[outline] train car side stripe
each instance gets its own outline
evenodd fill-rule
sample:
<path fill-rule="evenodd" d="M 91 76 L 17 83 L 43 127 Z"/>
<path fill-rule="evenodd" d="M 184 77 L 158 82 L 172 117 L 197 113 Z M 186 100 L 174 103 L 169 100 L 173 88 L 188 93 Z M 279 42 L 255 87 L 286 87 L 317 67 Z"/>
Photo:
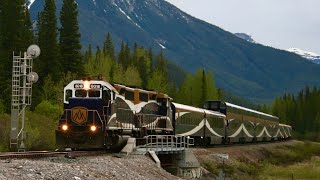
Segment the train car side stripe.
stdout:
<path fill-rule="evenodd" d="M 184 136 L 188 136 L 194 134 L 200 130 L 201 130 L 202 127 L 204 127 L 204 120 L 202 120 L 199 124 L 198 126 L 197 126 L 193 129 L 189 131 L 182 134 L 178 134 Z"/>
<path fill-rule="evenodd" d="M 224 137 L 218 134 L 218 133 L 213 130 L 207 120 L 206 122 L 206 126 L 209 130 L 210 132 L 216 136 L 220 137 Z"/>
<path fill-rule="evenodd" d="M 243 125 L 243 129 L 246 135 L 249 137 L 253 138 L 253 137 L 247 130 L 244 124 L 241 125 Z"/>
<path fill-rule="evenodd" d="M 241 125 L 235 133 L 227 137 L 235 137 L 240 134 L 241 131 L 243 127 L 243 124 L 241 124 Z"/>

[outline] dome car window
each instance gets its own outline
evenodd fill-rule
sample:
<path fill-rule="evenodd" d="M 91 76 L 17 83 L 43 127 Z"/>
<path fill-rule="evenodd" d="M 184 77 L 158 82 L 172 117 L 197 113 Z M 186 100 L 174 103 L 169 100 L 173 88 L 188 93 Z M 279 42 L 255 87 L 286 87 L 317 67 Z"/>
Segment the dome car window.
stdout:
<path fill-rule="evenodd" d="M 134 99 L 134 92 L 130 91 L 126 91 L 125 94 L 125 99 L 133 101 Z"/>

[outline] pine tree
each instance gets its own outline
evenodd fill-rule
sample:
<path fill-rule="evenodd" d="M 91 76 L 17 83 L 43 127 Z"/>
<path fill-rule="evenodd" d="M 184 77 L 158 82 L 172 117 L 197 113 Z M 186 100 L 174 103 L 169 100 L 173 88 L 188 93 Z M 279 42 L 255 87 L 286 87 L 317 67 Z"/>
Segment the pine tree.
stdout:
<path fill-rule="evenodd" d="M 63 73 L 70 72 L 75 73 L 79 75 L 84 75 L 84 63 L 82 60 L 81 52 L 80 35 L 78 21 L 77 19 L 78 15 L 77 4 L 75 0 L 63 0 L 62 8 L 60 14 L 60 21 L 61 25 L 60 34 L 60 45 L 61 59 L 61 63 L 63 66 Z"/>
<path fill-rule="evenodd" d="M 167 64 L 166 60 L 164 56 L 163 50 L 161 50 L 159 55 L 157 57 L 157 63 L 155 68 L 161 72 L 165 73 L 166 75 L 167 73 L 166 74 L 167 71 L 167 67 L 166 69 Z"/>
<path fill-rule="evenodd" d="M 111 35 L 112 34 L 108 33 L 105 40 L 104 44 L 103 49 L 104 56 L 109 56 L 113 62 L 114 60 L 115 62 L 116 57 L 115 59 L 115 52 L 113 42 L 111 36 Z"/>
<path fill-rule="evenodd" d="M 92 52 L 92 46 L 93 45 L 89 44 L 88 49 L 85 53 L 84 59 L 85 63 L 85 70 L 87 75 L 92 75 L 94 71 L 95 68 L 94 59 Z"/>
<path fill-rule="evenodd" d="M 26 8 L 24 0 L 1 0 L 0 5 L 0 88 L 2 92 L 0 96 L 0 99 L 3 99 L 5 104 L 8 109 L 10 101 L 10 96 L 6 95 L 10 94 L 11 88 L 10 86 L 11 82 L 12 56 L 12 52 L 15 51 L 15 53 L 24 52 L 29 45 L 30 45 L 30 41 L 26 41 L 25 34 L 29 33 L 26 27 L 27 15 Z"/>
<path fill-rule="evenodd" d="M 125 63 L 125 59 L 124 52 L 125 50 L 124 43 L 122 40 L 121 45 L 121 46 L 118 56 L 118 64 L 122 65 L 123 67 Z"/>
<path fill-rule="evenodd" d="M 4 31 L 3 33 L 4 23 L 4 14 L 3 9 L 7 0 L 1 0 L 0 3 L 0 49 L 3 41 L 3 37 Z"/>
<path fill-rule="evenodd" d="M 138 50 L 139 50 L 137 42 L 135 42 L 134 45 L 133 54 L 131 60 L 132 61 L 128 64 L 133 65 L 137 67 L 139 64 L 140 63 L 141 63 L 139 60 L 138 54 Z"/>
<path fill-rule="evenodd" d="M 142 87 L 145 88 L 146 88 L 147 84 L 147 79 L 149 72 L 147 65 L 147 64 L 146 60 L 144 56 L 140 56 L 142 57 L 139 57 L 139 59 L 137 63 L 138 70 L 141 77 L 142 83 Z"/>
<path fill-rule="evenodd" d="M 125 61 L 124 66 L 123 66 L 125 70 L 130 66 L 131 53 L 130 50 L 128 43 L 126 43 L 124 51 L 124 57 Z"/>
<path fill-rule="evenodd" d="M 206 73 L 204 69 L 202 71 L 201 87 L 201 97 L 199 107 L 202 107 L 202 105 L 207 99 L 207 84 L 206 79 L 207 81 L 206 74 Z"/>
<path fill-rule="evenodd" d="M 93 56 L 92 51 L 92 46 L 93 45 L 89 44 L 88 49 L 85 53 L 84 60 L 85 58 L 85 63 L 88 63 L 86 64 L 90 63 L 91 58 L 92 60 L 92 54 Z"/>
<path fill-rule="evenodd" d="M 39 58 L 40 60 L 36 63 L 36 68 L 39 75 L 43 80 L 46 76 L 50 75 L 54 81 L 59 81 L 61 74 L 61 67 L 58 60 L 59 56 L 59 48 L 57 40 L 58 33 L 57 32 L 57 20 L 55 12 L 56 12 L 56 8 L 54 0 L 46 0 L 45 2 L 44 9 L 38 17 L 38 42 L 41 49 L 41 54 Z"/>
<path fill-rule="evenodd" d="M 148 52 L 148 55 L 150 62 L 151 67 L 150 65 L 150 71 L 152 72 L 154 64 L 153 63 L 153 55 L 152 48 L 150 48 Z"/>
<path fill-rule="evenodd" d="M 25 13 L 26 11 L 25 15 L 24 26 L 25 26 L 23 35 L 25 43 L 31 45 L 34 41 L 34 36 L 33 32 L 32 23 L 30 18 L 30 14 L 28 9 L 26 6 Z"/>

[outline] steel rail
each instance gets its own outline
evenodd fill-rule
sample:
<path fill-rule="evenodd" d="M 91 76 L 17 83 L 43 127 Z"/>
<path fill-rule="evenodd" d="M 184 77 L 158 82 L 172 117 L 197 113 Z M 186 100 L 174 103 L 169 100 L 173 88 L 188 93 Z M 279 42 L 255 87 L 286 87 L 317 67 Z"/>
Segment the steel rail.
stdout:
<path fill-rule="evenodd" d="M 106 153 L 105 151 L 65 151 L 61 152 L 49 151 L 30 151 L 28 152 L 10 152 L 0 153 L 0 159 L 31 159 L 35 158 L 54 157 L 61 157 L 72 158 L 86 156 L 95 156 L 100 155 Z"/>

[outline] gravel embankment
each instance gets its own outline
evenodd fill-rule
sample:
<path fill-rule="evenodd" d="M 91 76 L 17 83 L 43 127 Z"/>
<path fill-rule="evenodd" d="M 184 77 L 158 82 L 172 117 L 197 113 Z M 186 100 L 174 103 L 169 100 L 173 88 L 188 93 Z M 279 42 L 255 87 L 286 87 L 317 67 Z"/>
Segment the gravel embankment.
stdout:
<path fill-rule="evenodd" d="M 89 157 L 81 157 L 74 159 L 69 159 L 62 157 L 55 157 L 36 159 L 22 159 L 0 160 L 0 180 L 11 179 L 63 179 L 73 179 L 77 180 L 84 179 L 151 179 L 166 179 L 170 180 L 179 179 L 178 177 L 172 175 L 161 168 L 158 168 L 154 162 L 148 157 L 141 155 L 134 155 L 126 156 L 121 158 L 115 157 L 110 154 L 109 155 L 105 155 Z"/>

